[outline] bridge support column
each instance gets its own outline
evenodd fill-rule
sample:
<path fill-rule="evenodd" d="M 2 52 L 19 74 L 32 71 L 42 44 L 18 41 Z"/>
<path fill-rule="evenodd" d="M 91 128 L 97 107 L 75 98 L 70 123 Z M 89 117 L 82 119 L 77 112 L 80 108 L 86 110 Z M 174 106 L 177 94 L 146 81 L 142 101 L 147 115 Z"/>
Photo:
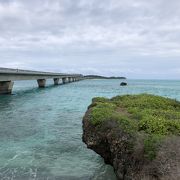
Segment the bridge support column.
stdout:
<path fill-rule="evenodd" d="M 70 83 L 73 82 L 73 81 L 72 77 L 68 77 L 68 79 Z"/>
<path fill-rule="evenodd" d="M 12 90 L 14 82 L 10 81 L 1 81 L 0 84 L 0 94 L 11 94 L 12 92 Z"/>
<path fill-rule="evenodd" d="M 59 78 L 54 78 L 54 85 L 59 85 Z"/>
<path fill-rule="evenodd" d="M 66 78 L 62 78 L 63 85 L 64 84 L 65 84 L 69 82 L 68 78 L 64 77 Z"/>
<path fill-rule="evenodd" d="M 39 79 L 37 80 L 39 88 L 44 88 L 46 84 L 46 79 Z"/>

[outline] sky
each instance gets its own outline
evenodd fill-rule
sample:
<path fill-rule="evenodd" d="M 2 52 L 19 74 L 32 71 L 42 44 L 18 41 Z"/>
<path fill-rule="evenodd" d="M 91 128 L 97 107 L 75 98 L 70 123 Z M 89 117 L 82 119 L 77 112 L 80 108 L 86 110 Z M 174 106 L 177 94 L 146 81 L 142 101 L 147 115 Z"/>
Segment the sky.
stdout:
<path fill-rule="evenodd" d="M 0 0 L 0 67 L 14 68 L 45 71 L 72 73 L 93 74 L 109 76 L 125 76 L 132 79 L 180 79 L 180 0 L 84 0 Z"/>

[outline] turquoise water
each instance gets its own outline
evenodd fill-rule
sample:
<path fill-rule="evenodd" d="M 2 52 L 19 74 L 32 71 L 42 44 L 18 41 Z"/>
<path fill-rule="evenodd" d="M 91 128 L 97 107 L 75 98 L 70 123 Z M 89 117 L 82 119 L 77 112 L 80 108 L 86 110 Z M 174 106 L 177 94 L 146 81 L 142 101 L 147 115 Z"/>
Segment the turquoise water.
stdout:
<path fill-rule="evenodd" d="M 128 80 L 129 85 L 126 87 L 119 87 L 120 80 L 86 80 L 61 86 L 51 86 L 52 82 L 48 81 L 49 86 L 44 89 L 38 89 L 35 81 L 15 82 L 13 95 L 5 96 L 0 96 L 0 180 L 7 180 L 77 180 L 114 180 L 115 176 L 111 167 L 104 164 L 103 159 L 92 151 L 86 148 L 81 139 L 82 135 L 82 118 L 88 106 L 91 102 L 92 97 L 99 96 L 111 97 L 116 95 L 123 94 L 148 93 L 160 95 L 173 98 L 180 100 L 180 81 L 140 80 Z"/>

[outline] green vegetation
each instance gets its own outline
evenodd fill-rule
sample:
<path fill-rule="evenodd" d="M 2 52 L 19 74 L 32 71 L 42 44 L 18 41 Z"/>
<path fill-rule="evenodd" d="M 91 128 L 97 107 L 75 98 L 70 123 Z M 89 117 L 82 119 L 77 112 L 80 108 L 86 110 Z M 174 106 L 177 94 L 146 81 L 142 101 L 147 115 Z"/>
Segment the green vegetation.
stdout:
<path fill-rule="evenodd" d="M 92 112 L 93 124 L 98 125 L 102 123 L 104 121 L 111 118 L 112 116 L 113 118 L 114 110 L 116 107 L 117 106 L 112 103 L 106 102 L 101 103 L 103 102 L 98 102 L 94 107 Z"/>
<path fill-rule="evenodd" d="M 91 79 L 126 79 L 126 77 L 113 77 L 115 76 L 110 77 L 95 75 L 87 75 L 83 77 L 86 77 L 84 78 Z"/>
<path fill-rule="evenodd" d="M 101 98 L 94 98 L 93 101 L 91 113 L 91 119 L 93 124 L 96 125 L 101 126 L 102 123 L 109 120 L 113 120 L 117 121 L 120 126 L 125 132 L 130 133 L 144 132 L 147 136 L 144 141 L 145 152 L 149 159 L 153 159 L 155 156 L 156 148 L 159 142 L 165 137 L 171 135 L 175 135 L 180 136 L 180 102 L 175 100 L 158 96 L 145 94 L 141 94 L 139 95 L 130 95 L 118 96 L 111 99 Z"/>

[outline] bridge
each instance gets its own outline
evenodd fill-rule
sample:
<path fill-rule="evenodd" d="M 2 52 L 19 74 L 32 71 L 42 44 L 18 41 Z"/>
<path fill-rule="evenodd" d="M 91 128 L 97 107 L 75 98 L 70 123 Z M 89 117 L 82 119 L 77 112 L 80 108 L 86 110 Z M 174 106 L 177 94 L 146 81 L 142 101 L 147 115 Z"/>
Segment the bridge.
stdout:
<path fill-rule="evenodd" d="M 47 72 L 33 71 L 17 69 L 1 68 L 0 69 L 0 94 L 11 94 L 12 92 L 14 81 L 27 80 L 37 80 L 37 85 L 38 83 L 39 88 L 44 88 L 46 85 L 46 80 L 49 79 L 53 79 L 54 81 L 54 85 L 59 85 L 59 81 L 61 80 L 63 85 L 64 84 L 69 83 L 81 80 L 83 79 L 83 75 L 79 74 L 73 74 L 55 73 Z"/>

